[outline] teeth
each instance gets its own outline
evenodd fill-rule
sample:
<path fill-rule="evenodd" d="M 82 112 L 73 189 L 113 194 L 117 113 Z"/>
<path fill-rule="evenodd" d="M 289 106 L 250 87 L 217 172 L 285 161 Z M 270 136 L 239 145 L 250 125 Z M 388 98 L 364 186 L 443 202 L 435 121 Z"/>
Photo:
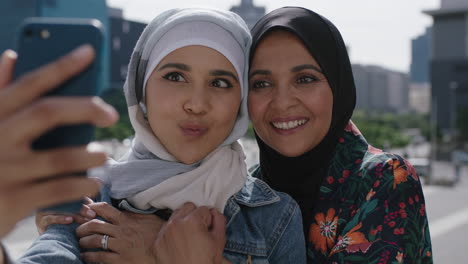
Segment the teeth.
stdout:
<path fill-rule="evenodd" d="M 272 122 L 273 126 L 276 128 L 285 130 L 292 129 L 293 129 L 306 123 L 308 121 L 305 119 L 301 119 L 303 120 L 298 120 L 286 122 Z"/>

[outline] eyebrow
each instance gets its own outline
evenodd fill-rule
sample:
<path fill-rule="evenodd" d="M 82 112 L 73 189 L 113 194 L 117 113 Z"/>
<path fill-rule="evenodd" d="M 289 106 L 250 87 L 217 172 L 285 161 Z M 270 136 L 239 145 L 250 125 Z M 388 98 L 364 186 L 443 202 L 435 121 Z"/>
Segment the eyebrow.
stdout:
<path fill-rule="evenodd" d="M 191 67 L 185 64 L 179 63 L 167 63 L 160 67 L 158 70 L 159 71 L 163 70 L 167 68 L 176 68 L 183 71 L 191 71 Z"/>
<path fill-rule="evenodd" d="M 323 71 L 317 67 L 313 65 L 309 64 L 306 64 L 302 65 L 296 66 L 291 69 L 291 72 L 298 72 L 305 69 L 311 69 L 323 74 Z M 251 78 L 255 75 L 272 75 L 272 72 L 269 70 L 256 70 L 252 72 L 251 72 L 249 76 L 249 78 Z"/>
<path fill-rule="evenodd" d="M 210 71 L 210 75 L 215 76 L 228 76 L 232 78 L 237 82 L 239 82 L 237 77 L 232 72 L 224 70 L 216 69 L 218 70 L 214 70 Z"/>
<path fill-rule="evenodd" d="M 252 72 L 251 72 L 249 76 L 249 78 L 251 78 L 255 75 L 272 75 L 272 72 L 269 70 L 256 70 Z"/>
<path fill-rule="evenodd" d="M 309 64 L 303 64 L 305 65 L 301 65 L 293 67 L 291 71 L 294 72 L 298 72 L 305 69 L 309 69 L 314 70 L 318 72 L 323 74 L 323 71 L 317 67 L 313 65 Z"/>

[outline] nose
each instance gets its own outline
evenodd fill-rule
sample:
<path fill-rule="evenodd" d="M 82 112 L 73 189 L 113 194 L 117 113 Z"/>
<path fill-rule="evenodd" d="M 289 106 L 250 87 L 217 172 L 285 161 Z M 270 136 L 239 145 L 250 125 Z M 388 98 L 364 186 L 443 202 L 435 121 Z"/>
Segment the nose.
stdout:
<path fill-rule="evenodd" d="M 286 84 L 277 87 L 271 95 L 272 96 L 271 101 L 271 106 L 276 109 L 282 111 L 288 110 L 288 109 L 292 108 L 297 105 L 299 100 L 298 99 L 295 93 L 294 88 Z"/>
<path fill-rule="evenodd" d="M 193 87 L 189 93 L 183 105 L 184 111 L 190 114 L 198 115 L 202 115 L 207 113 L 210 111 L 211 107 L 211 103 L 210 101 L 211 99 L 209 94 L 204 87 Z"/>

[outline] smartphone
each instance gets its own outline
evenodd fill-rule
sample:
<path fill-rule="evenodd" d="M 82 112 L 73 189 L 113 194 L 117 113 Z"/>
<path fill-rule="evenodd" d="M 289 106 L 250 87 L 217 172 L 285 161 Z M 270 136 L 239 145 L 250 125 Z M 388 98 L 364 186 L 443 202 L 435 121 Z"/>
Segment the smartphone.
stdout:
<path fill-rule="evenodd" d="M 104 29 L 102 23 L 95 19 L 44 18 L 28 18 L 23 22 L 18 31 L 16 41 L 16 47 L 18 58 L 15 66 L 14 79 L 28 72 L 55 60 L 84 44 L 89 44 L 94 48 L 96 56 L 93 62 L 87 69 L 43 96 L 98 96 L 102 91 L 104 86 L 101 68 L 103 64 L 103 51 Z M 87 145 L 94 137 L 94 127 L 90 124 L 77 124 L 79 125 L 62 126 L 47 132 L 32 143 L 32 148 L 36 150 L 43 150 L 70 146 Z M 78 213 L 81 207 L 82 200 L 46 208 L 40 210 L 61 213 Z M 86 172 L 78 172 L 73 175 L 86 175 Z M 55 175 L 51 177 L 59 177 L 62 175 Z"/>
<path fill-rule="evenodd" d="M 90 44 L 94 49 L 96 53 L 95 60 L 86 70 L 43 96 L 94 96 L 98 95 L 102 92 L 104 84 L 101 70 L 104 33 L 104 29 L 102 23 L 95 19 L 45 18 L 28 18 L 21 25 L 17 35 L 17 49 L 18 57 L 14 74 L 16 78 L 28 72 L 53 61 L 66 54 L 81 45 L 86 44 Z M 37 150 L 42 150 L 68 146 L 84 145 L 88 143 L 93 139 L 94 131 L 94 127 L 89 124 L 78 124 L 80 125 L 65 126 L 59 127 L 50 131 L 43 135 L 33 142 L 32 147 Z"/>

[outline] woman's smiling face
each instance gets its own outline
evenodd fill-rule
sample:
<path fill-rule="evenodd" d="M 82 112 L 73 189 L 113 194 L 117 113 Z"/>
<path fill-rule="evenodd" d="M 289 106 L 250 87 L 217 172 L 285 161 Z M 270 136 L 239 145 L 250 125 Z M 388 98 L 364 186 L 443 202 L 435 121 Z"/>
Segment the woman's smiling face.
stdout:
<path fill-rule="evenodd" d="M 210 48 L 203 46 L 194 45 L 177 49 L 166 56 L 155 69 L 148 80 L 146 87 L 146 101 L 149 123 L 154 134 L 170 154 L 182 163 L 191 164 L 204 158 L 221 144 L 230 134 L 235 124 L 241 101 L 241 89 L 238 75 L 230 61 L 220 53 Z"/>
<path fill-rule="evenodd" d="M 290 157 L 295 157 L 301 155 L 317 146 L 323 139 L 329 130 L 332 118 L 333 100 L 332 90 L 319 65 L 300 39 L 291 33 L 284 31 L 274 31 L 265 36 L 256 48 L 252 61 L 249 76 L 249 89 L 248 104 L 250 117 L 257 134 L 265 143 L 283 155 Z"/>

